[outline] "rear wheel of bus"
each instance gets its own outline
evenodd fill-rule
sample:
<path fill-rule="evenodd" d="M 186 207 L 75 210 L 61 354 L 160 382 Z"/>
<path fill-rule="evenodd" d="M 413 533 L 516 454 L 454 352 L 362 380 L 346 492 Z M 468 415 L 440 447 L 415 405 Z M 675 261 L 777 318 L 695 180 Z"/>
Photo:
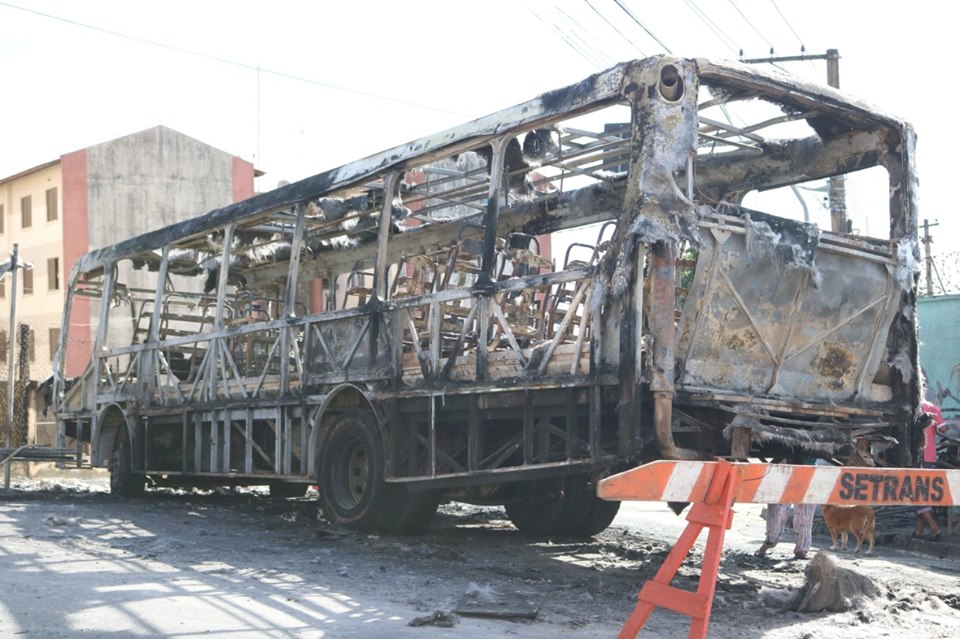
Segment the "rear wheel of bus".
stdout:
<path fill-rule="evenodd" d="M 514 525 L 522 534 L 535 537 L 564 536 L 565 507 L 566 503 L 565 481 L 562 477 L 554 479 L 531 482 L 523 490 L 523 496 L 505 504 L 505 510 L 508 517 Z"/>
<path fill-rule="evenodd" d="M 620 502 L 602 500 L 597 498 L 588 475 L 574 475 L 566 477 L 532 483 L 522 498 L 505 505 L 507 516 L 522 534 L 539 537 L 562 536 L 583 538 L 593 536 L 603 531 L 611 524 L 619 509 Z"/>
<path fill-rule="evenodd" d="M 133 465 L 133 455 L 132 446 L 126 428 L 121 426 L 116 439 L 110 465 L 110 486 L 111 494 L 132 497 L 143 496 L 145 489 L 145 476 L 135 471 Z"/>
<path fill-rule="evenodd" d="M 406 486 L 398 485 L 388 485 L 388 504 L 384 510 L 378 529 L 383 533 L 400 535 L 421 533 L 427 528 L 434 517 L 439 505 L 439 494 L 435 491 L 411 491 Z"/>
<path fill-rule="evenodd" d="M 597 497 L 594 485 L 587 476 L 572 476 L 567 478 L 567 512 L 565 526 L 565 531 L 568 536 L 582 538 L 591 537 L 601 532 L 611 525 L 620 508 L 620 502 L 603 500 Z"/>

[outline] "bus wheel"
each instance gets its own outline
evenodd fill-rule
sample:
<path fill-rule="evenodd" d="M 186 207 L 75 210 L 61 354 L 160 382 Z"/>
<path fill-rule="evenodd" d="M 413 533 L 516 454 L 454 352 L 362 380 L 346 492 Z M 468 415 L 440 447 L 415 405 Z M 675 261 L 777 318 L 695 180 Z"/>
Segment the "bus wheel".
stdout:
<path fill-rule="evenodd" d="M 143 496 L 145 489 L 145 476 L 136 472 L 133 467 L 132 447 L 126 429 L 121 426 L 110 463 L 110 486 L 111 494 L 130 497 L 136 497 Z"/>
<path fill-rule="evenodd" d="M 534 482 L 530 487 L 529 493 L 521 500 L 509 502 L 505 505 L 506 514 L 513 524 L 522 534 L 536 537 L 561 536 L 566 534 L 566 507 L 567 502 L 565 486 L 566 482 L 562 479 Z"/>
<path fill-rule="evenodd" d="M 360 411 L 349 411 L 338 415 L 326 435 L 321 448 L 318 463 L 318 485 L 321 503 L 327 518 L 333 523 L 366 530 L 376 530 L 385 504 L 386 487 L 384 481 L 384 451 L 379 431 L 371 414 Z"/>
<path fill-rule="evenodd" d="M 388 505 L 384 511 L 378 528 L 380 532 L 387 534 L 405 535 L 422 533 L 429 525 L 436 513 L 439 503 L 439 494 L 434 491 L 411 491 L 406 486 L 392 485 L 387 487 L 387 501 Z"/>
<path fill-rule="evenodd" d="M 619 510 L 620 502 L 600 499 L 592 488 L 588 476 L 577 475 L 566 478 L 566 492 L 567 500 L 565 534 L 574 537 L 591 537 L 605 530 L 612 522 Z"/>

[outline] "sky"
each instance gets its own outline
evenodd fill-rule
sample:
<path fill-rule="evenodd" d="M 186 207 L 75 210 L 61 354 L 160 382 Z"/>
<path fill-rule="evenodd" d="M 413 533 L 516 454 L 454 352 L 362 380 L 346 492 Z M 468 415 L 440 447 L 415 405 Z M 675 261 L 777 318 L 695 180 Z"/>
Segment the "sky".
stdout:
<path fill-rule="evenodd" d="M 920 178 L 920 218 L 940 222 L 933 231 L 935 254 L 960 250 L 960 223 L 953 214 L 950 109 L 949 45 L 956 36 L 941 3 L 815 0 L 487 0 L 467 3 L 455 0 L 315 2 L 224 0 L 150 2 L 106 0 L 0 0 L 0 179 L 76 150 L 161 124 L 253 162 L 265 175 L 258 179 L 258 191 L 271 190 L 282 180 L 294 181 L 512 105 L 627 60 L 666 52 L 683 57 L 750 58 L 797 55 L 839 49 L 841 89 L 913 124 L 918 133 L 918 171 Z M 860 202 L 855 188 L 848 203 L 854 226 L 886 238 Z M 826 81 L 824 61 L 786 62 L 781 67 L 807 80 Z"/>

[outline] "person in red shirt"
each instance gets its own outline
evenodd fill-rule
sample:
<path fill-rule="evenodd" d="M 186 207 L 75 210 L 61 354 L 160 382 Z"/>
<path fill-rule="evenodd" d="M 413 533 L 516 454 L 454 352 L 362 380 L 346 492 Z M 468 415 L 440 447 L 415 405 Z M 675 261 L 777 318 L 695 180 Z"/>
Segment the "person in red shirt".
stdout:
<path fill-rule="evenodd" d="M 939 408 L 931 402 L 924 400 L 921 404 L 921 410 L 931 418 L 930 424 L 924 429 L 924 444 L 922 458 L 922 468 L 936 468 L 937 458 L 936 433 L 943 428 L 945 421 Z M 926 528 L 930 528 L 931 534 L 929 540 L 936 541 L 941 538 L 941 531 L 932 514 L 932 507 L 926 506 L 917 510 L 917 520 L 915 530 L 913 534 L 914 538 L 923 538 Z"/>

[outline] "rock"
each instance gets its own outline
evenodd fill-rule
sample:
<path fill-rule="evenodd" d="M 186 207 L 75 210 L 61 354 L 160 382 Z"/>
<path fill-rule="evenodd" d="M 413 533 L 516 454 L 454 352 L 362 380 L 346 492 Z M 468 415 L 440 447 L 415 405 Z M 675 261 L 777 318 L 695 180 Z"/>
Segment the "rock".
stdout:
<path fill-rule="evenodd" d="M 415 618 L 408 623 L 408 626 L 418 627 L 421 626 L 432 626 L 449 628 L 457 625 L 459 619 L 456 615 L 442 612 L 438 610 L 427 616 Z"/>
<path fill-rule="evenodd" d="M 863 600 L 875 598 L 881 594 L 881 589 L 873 580 L 853 571 L 837 566 L 830 556 L 819 552 L 805 569 L 805 583 L 797 593 L 786 602 L 785 608 L 801 612 L 846 611 L 858 607 Z"/>
<path fill-rule="evenodd" d="M 44 520 L 48 525 L 55 526 L 74 526 L 78 523 L 76 518 L 72 517 L 66 518 L 55 515 L 50 515 Z"/>

